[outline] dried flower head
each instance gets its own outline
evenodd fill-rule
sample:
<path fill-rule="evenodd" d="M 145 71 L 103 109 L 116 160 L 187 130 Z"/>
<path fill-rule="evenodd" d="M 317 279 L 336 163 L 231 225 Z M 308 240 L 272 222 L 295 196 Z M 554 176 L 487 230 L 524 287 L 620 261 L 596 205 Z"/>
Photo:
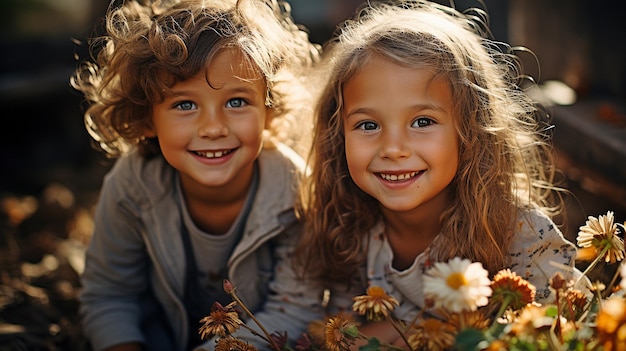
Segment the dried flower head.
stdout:
<path fill-rule="evenodd" d="M 199 330 L 202 339 L 216 335 L 222 337 L 230 335 L 238 329 L 243 324 L 237 312 L 234 308 L 237 303 L 233 302 L 224 307 L 218 302 L 213 303 L 210 314 L 199 321 L 203 324 Z"/>
<path fill-rule="evenodd" d="M 536 293 L 536 288 L 526 280 L 516 274 L 509 269 L 505 269 L 498 272 L 494 277 L 491 286 L 493 293 L 493 299 L 496 299 L 508 304 L 512 309 L 517 310 L 534 301 Z"/>
<path fill-rule="evenodd" d="M 446 350 L 450 349 L 454 343 L 456 328 L 449 324 L 433 318 L 426 319 L 416 321 L 416 323 L 412 325 L 408 333 L 409 334 L 408 339 L 409 344 L 413 350 L 432 350 L 430 351 Z"/>
<path fill-rule="evenodd" d="M 555 290 L 563 290 L 567 288 L 568 286 L 568 282 L 567 280 L 563 278 L 562 274 L 559 272 L 557 272 L 550 278 L 549 283 L 550 287 Z"/>
<path fill-rule="evenodd" d="M 216 342 L 215 351 L 258 351 L 257 348 L 250 344 L 239 339 L 234 338 L 230 337 L 223 338 L 219 338 Z"/>
<path fill-rule="evenodd" d="M 387 317 L 392 310 L 399 304 L 396 299 L 386 294 L 386 292 L 380 286 L 372 286 L 367 289 L 367 294 L 359 296 L 353 298 L 354 302 L 352 306 L 354 311 L 361 315 L 366 315 L 367 320 L 381 320 Z"/>
<path fill-rule="evenodd" d="M 479 307 L 488 304 L 488 298 L 492 293 L 490 286 L 491 282 L 488 277 L 488 272 L 483 268 L 481 263 L 477 262 L 472 263 L 468 260 L 455 257 L 447 263 L 436 262 L 433 268 L 426 272 L 424 279 L 424 294 L 427 299 L 430 298 L 435 301 L 435 307 L 439 307 L 452 312 L 460 312 L 466 310 L 475 310 Z"/>
<path fill-rule="evenodd" d="M 621 261 L 624 257 L 624 240 L 618 236 L 618 228 L 614 221 L 614 215 L 612 211 L 608 211 L 606 215 L 601 215 L 597 218 L 589 215 L 586 225 L 580 227 L 577 239 L 578 245 L 583 248 L 594 247 L 605 262 L 615 263 L 617 261 Z"/>
<path fill-rule="evenodd" d="M 569 319 L 576 320 L 582 316 L 586 309 L 588 301 L 587 295 L 583 292 L 577 289 L 570 288 L 564 292 L 563 297 L 561 301 L 563 310 L 568 311 L 571 318 Z M 567 317 L 569 315 L 563 314 Z"/>
<path fill-rule="evenodd" d="M 597 324 L 598 339 L 604 347 L 604 350 L 622 350 L 626 349 L 626 300 L 621 297 L 613 297 L 605 301 L 598 314 L 596 322 Z"/>
<path fill-rule="evenodd" d="M 345 351 L 349 350 L 351 345 L 354 345 L 358 334 L 357 323 L 353 320 L 344 318 L 341 316 L 337 316 L 333 318 L 330 318 L 326 325 L 325 331 L 326 341 L 325 346 L 331 351 Z"/>

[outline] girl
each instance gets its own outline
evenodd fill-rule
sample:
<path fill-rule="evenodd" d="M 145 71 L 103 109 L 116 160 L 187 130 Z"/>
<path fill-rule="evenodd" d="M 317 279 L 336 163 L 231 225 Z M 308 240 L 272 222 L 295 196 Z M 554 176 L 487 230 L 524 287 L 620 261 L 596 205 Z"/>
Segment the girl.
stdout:
<path fill-rule="evenodd" d="M 507 267 L 535 285 L 539 302 L 550 296 L 548 281 L 557 270 L 571 277 L 576 248 L 566 240 L 550 218 L 559 208 L 552 183 L 555 172 L 549 146 L 539 131 L 535 106 L 519 87 L 519 73 L 513 56 L 496 50 L 496 44 L 486 39 L 486 23 L 479 10 L 466 14 L 428 1 L 405 1 L 395 5 L 387 4 L 371 5 L 360 12 L 356 19 L 346 22 L 338 36 L 325 49 L 328 58 L 322 68 L 328 71 L 329 77 L 318 106 L 311 160 L 311 175 L 302 195 L 302 213 L 307 227 L 299 252 L 307 273 L 331 283 L 348 282 L 358 295 L 363 294 L 368 284 L 380 286 L 400 302 L 394 317 L 410 321 L 417 310 L 425 307 L 422 291 L 422 274 L 436 261 L 446 261 L 457 256 L 481 263 L 492 274 Z"/>
<path fill-rule="evenodd" d="M 199 0 L 185 1 L 169 7 L 163 2 L 148 7 L 129 1 L 107 13 L 107 35 L 95 40 L 93 49 L 100 49 L 94 61 L 83 64 L 72 78 L 73 86 L 84 94 L 90 105 L 85 114 L 86 128 L 105 153 L 120 157 L 105 179 L 95 214 L 95 229 L 87 254 L 83 280 L 82 309 L 85 331 L 95 350 L 188 350 L 198 345 L 199 320 L 208 314 L 214 301 L 226 305 L 232 300 L 221 288 L 225 278 L 231 279 L 242 299 L 257 315 L 269 330 L 284 330 L 296 338 L 309 320 L 316 317 L 316 293 L 295 281 L 288 259 L 299 229 L 293 209 L 302 160 L 291 148 L 274 140 L 287 135 L 281 125 L 307 116 L 293 108 L 307 105 L 300 75 L 319 55 L 305 33 L 292 22 L 287 6 L 272 0 Z"/>

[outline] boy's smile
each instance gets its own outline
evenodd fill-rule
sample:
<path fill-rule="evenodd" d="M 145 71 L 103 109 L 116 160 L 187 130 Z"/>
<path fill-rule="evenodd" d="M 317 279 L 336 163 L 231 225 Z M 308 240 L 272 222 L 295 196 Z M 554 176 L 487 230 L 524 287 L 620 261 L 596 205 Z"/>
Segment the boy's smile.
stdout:
<path fill-rule="evenodd" d="M 254 163 L 262 147 L 263 133 L 269 113 L 265 105 L 266 87 L 264 80 L 258 73 L 248 67 L 242 54 L 237 49 L 226 49 L 217 53 L 204 70 L 188 80 L 176 83 L 164 101 L 153 107 L 153 134 L 157 136 L 164 156 L 169 163 L 180 172 L 182 185 L 186 192 L 197 190 L 219 189 L 221 196 L 225 196 L 230 186 L 242 190 L 246 190 L 252 176 Z"/>

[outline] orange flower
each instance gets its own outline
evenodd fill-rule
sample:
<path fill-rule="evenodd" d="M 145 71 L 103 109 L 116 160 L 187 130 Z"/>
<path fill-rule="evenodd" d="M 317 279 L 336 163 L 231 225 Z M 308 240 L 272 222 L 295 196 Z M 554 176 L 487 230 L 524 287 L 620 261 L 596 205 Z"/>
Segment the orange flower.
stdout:
<path fill-rule="evenodd" d="M 389 314 L 399 304 L 396 299 L 386 294 L 382 288 L 377 286 L 372 286 L 367 289 L 367 295 L 358 296 L 354 298 L 353 309 L 356 312 L 361 315 L 366 315 L 367 320 L 380 320 L 386 318 Z"/>
<path fill-rule="evenodd" d="M 460 331 L 464 328 L 471 328 L 479 330 L 484 330 L 488 328 L 491 322 L 485 315 L 482 311 L 463 311 L 459 313 L 450 313 L 452 314 L 444 313 L 444 314 L 450 325 L 454 326 L 456 330 Z"/>
<path fill-rule="evenodd" d="M 527 281 L 508 269 L 505 269 L 498 272 L 494 277 L 491 286 L 493 293 L 493 299 L 498 299 L 509 304 L 507 305 L 514 310 L 517 310 L 534 301 L 536 292 L 536 288 Z"/>
<path fill-rule="evenodd" d="M 454 343 L 456 327 L 433 318 L 427 318 L 429 319 L 419 320 L 410 328 L 408 340 L 412 350 L 422 350 L 437 351 L 450 349 Z"/>

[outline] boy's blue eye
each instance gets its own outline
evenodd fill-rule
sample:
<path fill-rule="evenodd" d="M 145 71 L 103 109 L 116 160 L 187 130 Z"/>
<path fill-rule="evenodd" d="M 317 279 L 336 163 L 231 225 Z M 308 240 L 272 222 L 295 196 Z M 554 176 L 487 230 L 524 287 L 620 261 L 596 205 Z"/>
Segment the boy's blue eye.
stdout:
<path fill-rule="evenodd" d="M 358 130 L 359 129 L 365 130 L 367 131 L 374 130 L 378 129 L 378 125 L 374 122 L 370 121 L 365 121 L 360 123 L 356 126 Z"/>
<path fill-rule="evenodd" d="M 239 98 L 236 98 L 228 100 L 226 106 L 230 108 L 236 108 L 245 106 L 246 103 L 244 99 Z"/>
<path fill-rule="evenodd" d="M 432 119 L 424 117 L 420 117 L 420 118 L 415 119 L 412 124 L 412 127 L 415 127 L 420 128 L 429 126 L 435 123 L 434 122 Z"/>
<path fill-rule="evenodd" d="M 186 110 L 191 110 L 195 108 L 195 104 L 193 102 L 189 101 L 185 101 L 178 103 L 175 107 L 178 109 L 188 111 Z"/>

